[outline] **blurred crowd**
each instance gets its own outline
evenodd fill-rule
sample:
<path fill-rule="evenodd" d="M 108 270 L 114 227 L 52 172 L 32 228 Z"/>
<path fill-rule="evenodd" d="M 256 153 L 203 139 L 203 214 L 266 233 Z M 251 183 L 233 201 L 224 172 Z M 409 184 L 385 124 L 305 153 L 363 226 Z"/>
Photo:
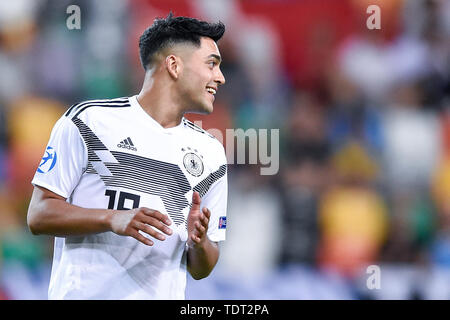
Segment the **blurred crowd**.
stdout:
<path fill-rule="evenodd" d="M 138 38 L 155 17 L 165 17 L 171 9 L 175 15 L 188 15 L 211 21 L 222 20 L 228 29 L 219 44 L 223 59 L 221 68 L 228 82 L 218 92 L 213 115 L 186 115 L 190 120 L 201 122 L 204 129 L 280 129 L 280 170 L 275 176 L 260 175 L 260 165 L 229 164 L 228 238 L 221 246 L 221 258 L 211 276 L 198 282 L 188 278 L 187 299 L 450 299 L 450 2 L 443 0 L 235 0 L 119 0 L 95 1 L 17 0 L 0 4 L 0 299 L 45 299 L 51 267 L 53 237 L 32 236 L 26 225 L 26 213 L 32 190 L 31 180 L 40 161 L 53 124 L 71 104 L 84 100 L 130 96 L 139 93 L 143 75 L 138 53 Z M 366 7 L 375 3 L 381 8 L 381 29 L 368 30 Z M 74 3 L 81 8 L 81 29 L 68 30 L 66 8 Z M 368 288 L 369 265 L 379 265 L 381 280 L 377 288 Z"/>

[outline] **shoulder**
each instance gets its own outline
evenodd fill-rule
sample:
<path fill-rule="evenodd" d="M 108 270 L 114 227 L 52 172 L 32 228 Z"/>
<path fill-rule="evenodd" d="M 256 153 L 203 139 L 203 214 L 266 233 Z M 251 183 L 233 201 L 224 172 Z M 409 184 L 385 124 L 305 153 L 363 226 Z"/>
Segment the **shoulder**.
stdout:
<path fill-rule="evenodd" d="M 196 140 L 201 140 L 203 144 L 207 147 L 210 152 L 215 155 L 218 163 L 222 164 L 226 164 L 226 155 L 224 147 L 222 143 L 216 137 L 200 127 L 189 120 L 183 117 L 184 126 L 189 133 L 194 136 Z"/>
<path fill-rule="evenodd" d="M 185 118 L 182 119 L 182 120 L 186 128 L 190 129 L 195 132 L 199 134 L 202 134 L 212 139 L 213 139 L 217 140 L 214 136 L 203 129 L 191 121 Z"/>
<path fill-rule="evenodd" d="M 131 107 L 131 105 L 128 97 L 119 97 L 121 98 L 107 99 L 88 100 L 73 104 L 69 109 L 65 112 L 64 117 L 71 119 L 78 118 L 82 114 L 84 116 L 89 113 L 93 110 L 97 110 L 101 108 L 100 110 L 105 111 L 118 110 L 116 109 Z"/>
<path fill-rule="evenodd" d="M 213 135 L 202 128 L 191 121 L 185 118 L 184 117 L 182 121 L 183 121 L 185 128 L 198 138 L 202 139 L 213 148 L 218 149 L 224 153 L 224 149 L 222 143 Z"/>

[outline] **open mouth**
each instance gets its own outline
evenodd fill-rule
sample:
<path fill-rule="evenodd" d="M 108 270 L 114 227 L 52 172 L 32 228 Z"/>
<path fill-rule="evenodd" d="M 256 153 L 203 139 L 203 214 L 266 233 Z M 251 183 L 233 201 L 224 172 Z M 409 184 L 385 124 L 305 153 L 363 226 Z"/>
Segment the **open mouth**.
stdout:
<path fill-rule="evenodd" d="M 206 88 L 208 92 L 214 95 L 216 94 L 216 89 L 211 87 L 208 87 Z"/>

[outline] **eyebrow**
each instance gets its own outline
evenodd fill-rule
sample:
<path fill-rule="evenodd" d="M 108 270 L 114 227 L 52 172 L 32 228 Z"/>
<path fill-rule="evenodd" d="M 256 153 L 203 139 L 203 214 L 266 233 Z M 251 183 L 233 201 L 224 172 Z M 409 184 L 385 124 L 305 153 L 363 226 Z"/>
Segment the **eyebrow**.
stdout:
<path fill-rule="evenodd" d="M 210 58 L 215 58 L 220 63 L 222 60 L 221 56 L 220 56 L 216 54 L 211 54 L 207 57 Z"/>

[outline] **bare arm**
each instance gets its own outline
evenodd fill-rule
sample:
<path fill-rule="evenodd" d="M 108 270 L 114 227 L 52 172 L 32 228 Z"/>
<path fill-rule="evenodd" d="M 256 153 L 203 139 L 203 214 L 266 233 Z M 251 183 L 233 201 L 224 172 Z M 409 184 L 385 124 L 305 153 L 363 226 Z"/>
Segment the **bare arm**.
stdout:
<path fill-rule="evenodd" d="M 209 221 L 211 214 L 208 208 L 204 208 L 200 212 L 200 197 L 197 191 L 193 195 L 192 207 L 189 214 L 188 221 L 188 236 L 187 269 L 194 279 L 198 280 L 206 277 L 210 274 L 217 262 L 219 257 L 219 248 L 217 243 L 209 240 L 207 233 Z"/>
<path fill-rule="evenodd" d="M 146 208 L 139 208 L 128 210 L 90 209 L 83 208 L 67 203 L 65 198 L 58 195 L 42 187 L 36 186 L 34 189 L 28 210 L 27 221 L 30 231 L 34 234 L 45 234 L 59 236 L 80 235 L 112 231 L 117 234 L 125 236 L 130 236 L 147 245 L 153 245 L 153 241 L 140 234 L 140 230 L 159 240 L 164 240 L 165 236 L 161 233 L 154 230 L 150 226 L 156 227 L 159 230 L 168 235 L 172 235 L 172 230 L 167 226 L 171 224 L 169 217 L 157 211 Z"/>

